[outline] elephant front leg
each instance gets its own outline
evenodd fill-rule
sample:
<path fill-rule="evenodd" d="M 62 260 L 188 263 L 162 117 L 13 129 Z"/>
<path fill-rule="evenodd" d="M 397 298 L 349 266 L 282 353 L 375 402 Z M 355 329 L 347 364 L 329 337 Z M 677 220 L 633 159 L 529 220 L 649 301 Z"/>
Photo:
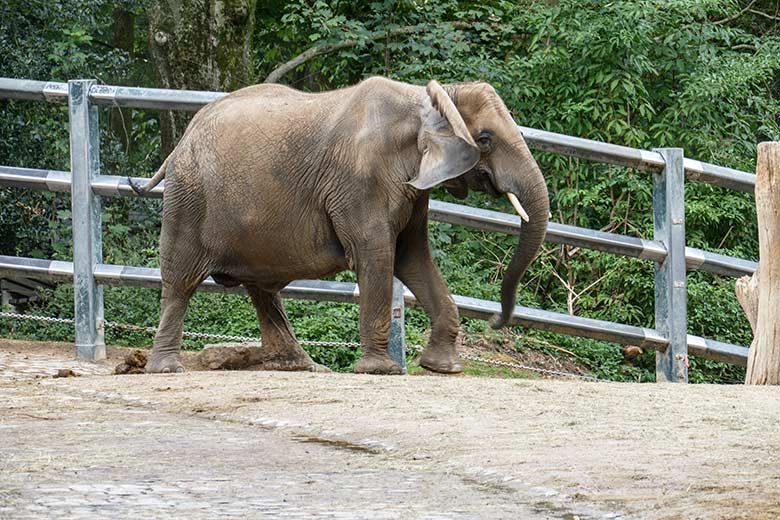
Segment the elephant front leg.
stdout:
<path fill-rule="evenodd" d="M 417 265 L 405 264 L 398 269 L 397 276 L 412 292 L 431 320 L 431 333 L 428 345 L 425 349 L 420 359 L 420 365 L 432 371 L 451 374 L 463 371 L 456 345 L 459 332 L 459 317 L 458 310 L 448 291 L 439 271 L 431 260 L 428 264 L 424 262 Z"/>
<path fill-rule="evenodd" d="M 393 253 L 386 251 L 386 246 L 373 252 L 362 251 L 356 260 L 356 264 L 360 294 L 360 338 L 363 354 L 355 367 L 355 373 L 384 374 L 403 374 L 402 368 L 389 357 L 387 350 L 390 330 L 393 270 Z"/>
<path fill-rule="evenodd" d="M 396 276 L 411 290 L 431 321 L 431 332 L 429 343 L 420 359 L 420 365 L 430 370 L 441 373 L 459 373 L 463 370 L 458 353 L 456 344 L 459 331 L 459 313 L 440 272 L 433 260 L 430 250 L 427 235 L 427 220 L 419 216 L 399 237 L 396 258 Z M 427 204 L 427 198 L 423 201 Z"/>

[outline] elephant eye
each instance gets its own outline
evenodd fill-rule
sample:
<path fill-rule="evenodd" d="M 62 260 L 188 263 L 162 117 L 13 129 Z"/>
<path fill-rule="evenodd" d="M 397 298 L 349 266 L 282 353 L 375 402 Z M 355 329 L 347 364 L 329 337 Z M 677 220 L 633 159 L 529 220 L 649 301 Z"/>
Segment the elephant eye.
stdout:
<path fill-rule="evenodd" d="M 481 152 L 486 153 L 490 151 L 492 143 L 490 136 L 483 134 L 477 137 L 476 142 Z"/>

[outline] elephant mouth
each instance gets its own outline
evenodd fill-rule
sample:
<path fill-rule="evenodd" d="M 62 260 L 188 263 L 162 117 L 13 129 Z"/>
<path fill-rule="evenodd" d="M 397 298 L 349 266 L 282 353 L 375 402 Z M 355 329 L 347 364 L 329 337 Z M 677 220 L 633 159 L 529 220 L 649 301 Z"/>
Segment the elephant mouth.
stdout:
<path fill-rule="evenodd" d="M 491 171 L 484 167 L 477 167 L 467 173 L 463 176 L 467 186 L 470 189 L 476 191 L 484 192 L 496 197 L 500 196 L 502 193 L 495 185 L 493 181 L 493 175 Z"/>
<path fill-rule="evenodd" d="M 508 198 L 516 212 L 525 223 L 529 222 L 529 216 L 523 207 L 521 202 L 516 194 L 509 192 L 505 192 L 499 189 L 493 180 L 494 176 L 487 168 L 481 167 L 477 167 L 458 178 L 452 179 L 444 184 L 445 189 L 451 194 L 457 198 L 462 199 L 466 198 L 470 189 L 487 193 L 495 197 L 505 194 Z"/>
<path fill-rule="evenodd" d="M 484 192 L 496 197 L 500 196 L 502 193 L 495 185 L 492 179 L 492 172 L 483 167 L 479 167 L 473 169 L 459 177 L 451 180 L 444 184 L 445 189 L 451 194 L 457 198 L 462 199 L 468 195 L 469 190 Z"/>
<path fill-rule="evenodd" d="M 492 179 L 492 173 L 486 169 L 477 169 L 475 177 L 480 186 L 479 191 L 483 191 L 497 198 L 501 193 L 495 185 Z"/>

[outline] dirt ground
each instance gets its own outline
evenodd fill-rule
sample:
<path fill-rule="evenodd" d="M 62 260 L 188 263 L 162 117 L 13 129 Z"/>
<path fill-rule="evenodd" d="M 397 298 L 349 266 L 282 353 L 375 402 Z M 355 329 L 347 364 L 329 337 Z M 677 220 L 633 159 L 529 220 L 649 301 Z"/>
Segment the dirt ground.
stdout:
<path fill-rule="evenodd" d="M 339 374 L 260 372 L 196 372 L 168 375 L 107 375 L 117 360 L 97 365 L 75 363 L 59 346 L 4 341 L 0 349 L 0 518 L 206 517 L 439 518 L 515 518 L 780 519 L 780 389 L 774 387 L 632 384 L 454 377 L 386 377 Z M 82 377 L 51 378 L 57 368 L 71 368 Z"/>

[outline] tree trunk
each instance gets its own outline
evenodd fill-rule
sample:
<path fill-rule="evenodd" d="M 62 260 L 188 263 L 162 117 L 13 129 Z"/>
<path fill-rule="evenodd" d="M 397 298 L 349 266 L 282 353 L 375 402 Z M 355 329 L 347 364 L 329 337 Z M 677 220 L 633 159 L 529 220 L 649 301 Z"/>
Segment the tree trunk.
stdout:
<path fill-rule="evenodd" d="M 155 0 L 149 12 L 149 42 L 159 84 L 162 88 L 225 91 L 231 91 L 253 83 L 254 77 L 251 43 L 254 29 L 256 0 Z M 175 146 L 193 114 L 169 111 L 160 114 L 163 153 L 167 155 Z"/>
<path fill-rule="evenodd" d="M 752 283 L 757 289 L 757 310 L 754 331 L 754 337 L 749 353 L 745 384 L 780 384 L 780 142 L 767 142 L 758 145 L 755 196 L 758 219 L 759 239 L 759 266 L 754 276 L 756 280 Z"/>
<path fill-rule="evenodd" d="M 124 51 L 131 56 L 134 52 L 135 34 L 134 30 L 135 20 L 135 14 L 121 7 L 116 7 L 113 12 L 113 46 Z M 126 154 L 129 154 L 132 147 L 132 135 L 130 131 L 132 124 L 132 109 L 128 107 L 118 108 L 110 108 L 108 119 L 111 132 L 119 139 Z M 113 84 L 124 85 L 127 79 L 125 74 L 111 78 Z"/>

